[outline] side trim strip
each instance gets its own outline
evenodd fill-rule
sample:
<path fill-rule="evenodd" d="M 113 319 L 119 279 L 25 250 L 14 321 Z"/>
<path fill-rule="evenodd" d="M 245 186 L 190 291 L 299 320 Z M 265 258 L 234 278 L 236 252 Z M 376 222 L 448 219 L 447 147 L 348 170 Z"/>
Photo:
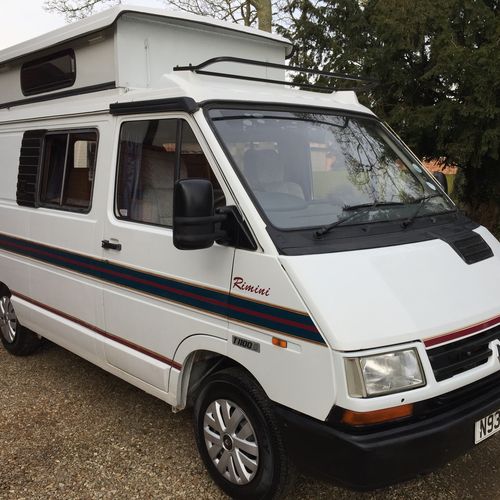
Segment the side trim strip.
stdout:
<path fill-rule="evenodd" d="M 494 326 L 500 325 L 500 314 L 488 320 L 442 335 L 430 338 L 424 340 L 424 345 L 428 348 L 435 347 L 440 344 L 475 334 Z"/>
<path fill-rule="evenodd" d="M 0 109 L 9 108 L 17 106 L 52 100 L 73 96 L 97 92 L 106 90 L 115 89 L 116 85 L 115 81 L 107 82 L 100 84 L 78 88 L 47 94 L 43 94 L 39 96 L 7 102 L 0 103 Z"/>
<path fill-rule="evenodd" d="M 63 318 L 69 321 L 73 322 L 98 334 L 109 339 L 155 359 L 168 365 L 178 370 L 182 370 L 182 365 L 179 363 L 169 358 L 122 338 L 105 331 L 95 326 L 47 305 L 26 296 L 18 292 L 11 291 L 12 295 Z"/>
<path fill-rule="evenodd" d="M 245 299 L 231 295 L 227 292 L 210 289 L 197 285 L 131 268 L 99 259 L 22 239 L 0 234 L 0 249 L 4 250 L 82 274 L 114 285 L 131 289 L 138 292 L 147 294 L 159 299 L 177 303 L 187 307 L 233 320 L 325 346 L 325 342 L 308 314 L 300 311 L 294 311 L 270 304 Z"/>

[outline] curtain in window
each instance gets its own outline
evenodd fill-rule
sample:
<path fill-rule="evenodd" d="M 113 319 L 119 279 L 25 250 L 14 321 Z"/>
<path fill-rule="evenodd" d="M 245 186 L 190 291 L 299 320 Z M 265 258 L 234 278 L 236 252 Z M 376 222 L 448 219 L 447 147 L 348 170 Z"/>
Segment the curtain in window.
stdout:
<path fill-rule="evenodd" d="M 130 122 L 123 125 L 121 132 L 120 154 L 121 184 L 119 187 L 119 207 L 120 215 L 128 218 L 132 218 L 135 211 L 137 200 L 140 195 L 140 187 L 139 182 L 141 170 L 143 143 L 147 133 L 149 122 L 144 121 L 138 122 Z"/>

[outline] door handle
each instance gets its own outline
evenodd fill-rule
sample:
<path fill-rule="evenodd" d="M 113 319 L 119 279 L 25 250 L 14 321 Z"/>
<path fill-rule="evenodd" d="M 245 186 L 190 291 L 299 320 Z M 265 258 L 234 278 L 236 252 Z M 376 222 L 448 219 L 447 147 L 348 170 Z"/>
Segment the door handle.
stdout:
<path fill-rule="evenodd" d="M 123 248 L 122 247 L 121 243 L 117 242 L 115 243 L 108 240 L 102 240 L 102 248 L 107 249 L 111 249 L 119 251 Z"/>

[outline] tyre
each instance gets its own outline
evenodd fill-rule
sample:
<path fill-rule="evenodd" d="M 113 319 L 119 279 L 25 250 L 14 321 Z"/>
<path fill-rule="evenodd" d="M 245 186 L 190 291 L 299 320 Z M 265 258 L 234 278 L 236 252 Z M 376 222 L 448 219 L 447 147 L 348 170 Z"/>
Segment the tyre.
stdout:
<path fill-rule="evenodd" d="M 32 332 L 25 328 L 19 323 L 9 294 L 5 293 L 0 296 L 0 337 L 3 345 L 7 351 L 14 355 L 22 356 L 31 354 L 37 350 L 42 344 L 42 339 Z"/>
<path fill-rule="evenodd" d="M 270 499 L 284 497 L 292 483 L 293 473 L 270 401 L 256 381 L 239 369 L 231 368 L 217 373 L 208 378 L 198 395 L 194 407 L 194 422 L 197 447 L 208 471 L 218 486 L 231 497 L 237 499 Z"/>

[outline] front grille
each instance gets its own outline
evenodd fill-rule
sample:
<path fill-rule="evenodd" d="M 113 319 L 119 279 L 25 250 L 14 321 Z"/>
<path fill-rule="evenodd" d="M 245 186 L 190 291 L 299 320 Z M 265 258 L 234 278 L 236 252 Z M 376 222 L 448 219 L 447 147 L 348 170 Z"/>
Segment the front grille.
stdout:
<path fill-rule="evenodd" d="M 471 231 L 471 235 L 468 235 L 467 237 L 452 241 L 448 241 L 454 249 L 467 264 L 473 264 L 494 256 L 492 250 L 484 239 L 478 234 Z"/>
<path fill-rule="evenodd" d="M 496 339 L 500 340 L 500 325 L 496 327 L 463 340 L 428 350 L 427 353 L 437 381 L 448 379 L 456 375 L 486 363 L 492 354 L 489 344 Z"/>
<path fill-rule="evenodd" d="M 496 397 L 500 397 L 500 371 L 466 386 L 425 401 L 420 402 L 416 404 L 415 413 L 415 419 L 422 418 L 428 418 L 446 413 L 446 412 L 453 411 L 468 404 L 474 403 L 483 398 Z"/>

